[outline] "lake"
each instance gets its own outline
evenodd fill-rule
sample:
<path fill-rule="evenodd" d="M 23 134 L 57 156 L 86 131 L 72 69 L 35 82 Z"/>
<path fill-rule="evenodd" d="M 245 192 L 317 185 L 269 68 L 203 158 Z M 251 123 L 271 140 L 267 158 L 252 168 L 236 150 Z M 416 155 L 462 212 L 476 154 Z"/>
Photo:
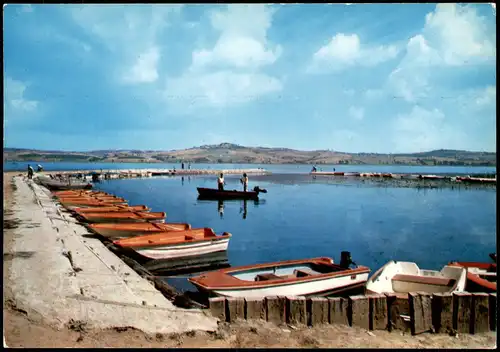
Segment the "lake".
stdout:
<path fill-rule="evenodd" d="M 249 189 L 256 185 L 268 190 L 268 194 L 262 194 L 258 203 L 251 201 L 224 201 L 222 205 L 215 201 L 198 201 L 196 187 L 216 187 L 216 176 L 160 177 L 103 181 L 95 188 L 126 198 L 131 205 L 146 204 L 154 211 L 166 211 L 168 222 L 188 222 L 194 227 L 212 227 L 216 233 L 229 232 L 233 234 L 227 254 L 231 266 L 322 256 L 329 256 L 340 262 L 340 252 L 344 250 L 350 251 L 355 262 L 370 267 L 373 272 L 391 259 L 416 262 L 421 268 L 439 269 L 451 260 L 470 261 L 490 261 L 488 254 L 496 251 L 496 188 L 472 189 L 452 189 L 448 188 L 426 189 L 383 187 L 347 180 L 341 183 L 330 183 L 326 180 L 305 175 L 297 177 L 282 175 L 278 178 L 267 176 L 250 176 Z M 238 175 L 228 175 L 226 189 L 239 189 Z M 186 283 L 172 283 L 182 290 Z"/>

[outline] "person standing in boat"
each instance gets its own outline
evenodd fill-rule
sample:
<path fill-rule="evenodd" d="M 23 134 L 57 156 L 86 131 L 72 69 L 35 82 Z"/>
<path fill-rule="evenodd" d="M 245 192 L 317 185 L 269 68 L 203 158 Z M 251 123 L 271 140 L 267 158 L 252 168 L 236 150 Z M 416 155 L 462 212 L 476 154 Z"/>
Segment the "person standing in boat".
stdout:
<path fill-rule="evenodd" d="M 243 187 L 243 191 L 246 192 L 247 192 L 248 184 L 248 178 L 246 173 L 244 173 L 242 178 L 240 180 L 241 184 L 242 182 Z"/>
<path fill-rule="evenodd" d="M 224 189 L 224 185 L 225 185 L 223 173 L 220 173 L 220 174 L 217 181 L 218 185 L 218 189 L 219 191 L 223 191 Z"/>

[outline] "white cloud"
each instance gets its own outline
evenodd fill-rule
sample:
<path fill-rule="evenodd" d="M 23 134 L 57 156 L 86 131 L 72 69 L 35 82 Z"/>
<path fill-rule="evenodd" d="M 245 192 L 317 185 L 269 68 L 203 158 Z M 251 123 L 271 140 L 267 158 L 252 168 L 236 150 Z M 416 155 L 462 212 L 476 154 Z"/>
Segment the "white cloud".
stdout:
<path fill-rule="evenodd" d="M 39 102 L 35 100 L 30 100 L 25 97 L 25 92 L 28 86 L 27 84 L 21 81 L 12 79 L 8 77 L 4 79 L 4 109 L 11 108 L 17 112 L 32 112 L 36 110 L 39 104 Z"/>
<path fill-rule="evenodd" d="M 116 5 L 86 5 L 73 8 L 72 15 L 75 22 L 96 38 L 114 55 L 118 58 L 118 75 L 120 80 L 127 83 L 149 83 L 158 79 L 157 67 L 161 53 L 158 38 L 159 33 L 169 24 L 169 19 L 180 11 L 182 5 L 172 5 L 155 5 L 153 9 L 151 6 L 135 5 L 120 6 Z"/>
<path fill-rule="evenodd" d="M 448 123 L 444 114 L 439 109 L 428 110 L 415 105 L 412 110 L 407 114 L 400 114 L 392 123 L 392 133 L 395 153 L 414 152 L 423 152 L 441 148 L 454 149 L 461 149 L 462 145 L 467 145 L 467 136 L 461 131 L 454 128 Z"/>
<path fill-rule="evenodd" d="M 421 33 L 414 36 L 408 41 L 406 48 L 406 54 L 396 69 L 390 74 L 388 82 L 395 96 L 401 97 L 410 102 L 414 102 L 419 98 L 428 96 L 430 87 L 428 83 L 432 73 L 431 69 L 437 69 L 443 66 L 458 66 L 488 63 L 494 63 L 496 58 L 495 33 L 488 29 L 484 18 L 478 15 L 473 6 L 464 6 L 451 4 L 438 4 L 433 12 L 426 15 L 425 25 Z"/>
<path fill-rule="evenodd" d="M 397 56 L 398 52 L 397 47 L 393 45 L 385 46 L 362 46 L 358 35 L 354 34 L 347 34 L 339 33 L 332 38 L 329 43 L 319 49 L 313 56 L 312 62 L 309 67 L 309 72 L 314 73 L 319 73 L 325 71 L 339 71 L 355 65 L 368 66 L 375 66 L 385 61 L 391 60 Z"/>
<path fill-rule="evenodd" d="M 230 71 L 216 71 L 218 72 L 199 74 L 189 74 L 177 79 L 168 80 L 165 98 L 169 103 L 181 103 L 182 106 L 206 106 L 223 107 L 229 105 L 244 103 L 270 93 L 277 92 L 282 90 L 282 83 L 277 79 L 263 74 L 255 73 L 237 73 Z"/>
<path fill-rule="evenodd" d="M 349 109 L 349 114 L 351 117 L 352 118 L 356 120 L 362 120 L 364 117 L 364 112 L 365 114 L 364 108 L 351 106 Z"/>
<path fill-rule="evenodd" d="M 476 99 L 475 102 L 479 107 L 489 106 L 493 105 L 496 106 L 496 86 L 489 86 L 485 89 L 484 89 Z"/>
<path fill-rule="evenodd" d="M 267 5 L 260 4 L 258 5 L 228 5 L 226 11 L 213 11 L 210 16 L 211 24 L 214 29 L 221 33 L 214 47 L 209 50 L 204 49 L 193 52 L 193 56 L 192 69 L 198 69 L 216 65 L 228 65 L 239 68 L 258 67 L 274 63 L 280 55 L 282 50 L 279 44 L 273 48 L 267 40 L 267 32 L 272 23 L 272 16 L 275 10 Z"/>
<path fill-rule="evenodd" d="M 270 76 L 259 71 L 260 66 L 273 64 L 282 52 L 279 45 L 272 49 L 267 40 L 267 32 L 272 24 L 272 16 L 275 10 L 267 5 L 228 5 L 226 10 L 213 11 L 210 15 L 212 29 L 220 33 L 214 47 L 208 50 L 204 49 L 194 51 L 192 55 L 192 63 L 188 70 L 179 77 L 168 79 L 165 94 L 167 104 L 186 104 L 185 112 L 189 112 L 198 107 L 205 107 L 209 106 L 217 108 L 244 103 L 275 92 L 281 91 L 284 85 L 278 78 Z"/>
<path fill-rule="evenodd" d="M 160 57 L 158 48 L 153 46 L 149 50 L 144 53 L 139 55 L 135 64 L 124 76 L 124 81 L 128 83 L 146 83 L 155 82 L 158 78 L 157 66 Z"/>

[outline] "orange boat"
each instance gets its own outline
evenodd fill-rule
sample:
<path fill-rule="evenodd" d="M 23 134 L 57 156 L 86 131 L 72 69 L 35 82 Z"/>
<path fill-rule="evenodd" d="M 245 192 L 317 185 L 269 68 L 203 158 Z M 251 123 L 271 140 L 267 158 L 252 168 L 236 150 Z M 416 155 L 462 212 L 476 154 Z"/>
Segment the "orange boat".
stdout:
<path fill-rule="evenodd" d="M 113 212 L 148 212 L 152 209 L 144 205 L 131 206 L 125 205 L 115 205 L 113 206 L 93 207 L 75 208 L 72 210 L 76 213 L 81 214 L 90 213 Z"/>
<path fill-rule="evenodd" d="M 122 198 L 88 198 L 81 197 L 77 198 L 59 198 L 59 202 L 66 206 L 66 205 L 71 206 L 102 206 L 102 205 L 106 206 L 120 204 L 126 205 L 127 201 Z"/>
<path fill-rule="evenodd" d="M 201 228 L 192 230 L 173 232 L 166 232 L 148 235 L 139 235 L 134 237 L 117 240 L 113 242 L 122 247 L 130 248 L 141 255 L 150 259 L 166 259 L 188 257 L 223 251 L 227 250 L 228 244 L 231 237 L 230 233 L 225 232 L 221 235 L 217 236 L 212 228 Z"/>
<path fill-rule="evenodd" d="M 106 192 L 100 191 L 98 191 L 74 190 L 76 191 L 58 191 L 52 192 L 53 195 L 57 197 L 72 196 L 87 196 L 102 195 L 106 195 L 111 196 L 113 195 Z"/>
<path fill-rule="evenodd" d="M 497 273 L 496 275 L 497 268 L 496 264 L 491 263 L 471 262 L 453 262 L 448 265 L 453 266 L 458 266 L 466 268 L 467 272 L 467 280 L 465 289 L 470 292 L 484 292 L 491 293 L 496 292 L 497 284 L 496 282 L 497 278 Z"/>
<path fill-rule="evenodd" d="M 166 214 L 165 212 L 139 212 L 122 211 L 118 212 L 103 212 L 91 213 L 87 212 L 82 214 L 77 214 L 85 221 L 91 223 L 127 223 L 146 222 L 150 222 L 161 223 L 165 222 Z"/>
<path fill-rule="evenodd" d="M 146 233 L 150 234 L 173 231 L 183 231 L 191 229 L 191 225 L 186 223 L 131 223 L 121 224 L 105 223 L 103 224 L 91 224 L 87 225 L 90 230 L 104 237 L 111 238 L 119 238 L 135 236 Z"/>

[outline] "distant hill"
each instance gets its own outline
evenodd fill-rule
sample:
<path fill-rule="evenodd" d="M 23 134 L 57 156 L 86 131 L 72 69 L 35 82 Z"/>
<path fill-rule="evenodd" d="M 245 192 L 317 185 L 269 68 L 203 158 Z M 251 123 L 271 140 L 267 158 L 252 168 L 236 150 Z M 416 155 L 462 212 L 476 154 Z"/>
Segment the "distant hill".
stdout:
<path fill-rule="evenodd" d="M 286 148 L 248 147 L 230 143 L 222 143 L 214 145 L 206 145 L 180 150 L 163 151 L 119 150 L 101 150 L 81 152 L 54 151 L 14 148 L 4 148 L 4 161 L 63 161 L 86 162 L 143 162 L 152 163 L 159 162 L 178 163 L 182 161 L 196 163 L 232 163 L 277 164 L 373 164 L 430 165 L 463 165 L 496 166 L 496 153 L 441 149 L 427 152 L 415 153 L 382 154 L 372 153 L 350 153 L 325 150 L 303 151 Z"/>

